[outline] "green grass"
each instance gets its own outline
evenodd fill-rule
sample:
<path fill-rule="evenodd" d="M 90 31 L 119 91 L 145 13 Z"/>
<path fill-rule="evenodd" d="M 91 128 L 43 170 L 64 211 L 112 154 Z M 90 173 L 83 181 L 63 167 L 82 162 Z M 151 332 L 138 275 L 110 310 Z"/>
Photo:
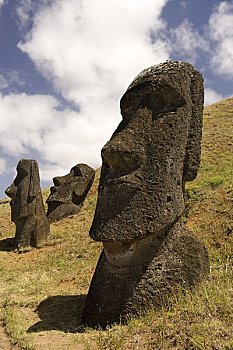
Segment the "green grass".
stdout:
<path fill-rule="evenodd" d="M 47 245 L 21 253 L 0 250 L 0 316 L 10 340 L 22 349 L 74 350 L 104 350 L 142 349 L 207 350 L 233 350 L 233 177 L 233 149 L 232 145 L 233 123 L 233 99 L 229 99 L 205 108 L 201 166 L 196 180 L 187 184 L 187 210 L 185 214 L 186 224 L 204 243 L 209 251 L 211 270 L 210 277 L 196 288 L 184 294 L 180 292 L 167 307 L 158 311 L 152 310 L 138 318 L 130 319 L 126 325 L 115 325 L 105 331 L 88 329 L 84 330 L 80 326 L 80 318 L 86 294 L 102 245 L 91 241 L 88 235 L 93 216 L 96 200 L 99 172 L 82 210 L 78 215 L 64 219 L 51 225 L 51 238 Z M 0 225 L 1 239 L 14 236 L 14 226 L 10 221 L 10 210 L 8 202 L 2 201 L 0 205 Z M 48 190 L 43 196 L 48 196 Z"/>

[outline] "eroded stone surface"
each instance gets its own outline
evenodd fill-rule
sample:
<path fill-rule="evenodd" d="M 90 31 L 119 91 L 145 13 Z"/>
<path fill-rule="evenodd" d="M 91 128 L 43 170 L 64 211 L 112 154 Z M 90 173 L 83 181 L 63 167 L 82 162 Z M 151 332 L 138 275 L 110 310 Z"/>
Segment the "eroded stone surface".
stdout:
<path fill-rule="evenodd" d="M 106 324 L 126 319 L 128 315 L 135 315 L 151 307 L 158 307 L 164 304 L 171 293 L 181 287 L 191 287 L 209 272 L 208 256 L 205 247 L 183 225 L 181 217 L 185 207 L 184 198 L 185 181 L 191 181 L 196 177 L 200 161 L 203 101 L 203 78 L 188 62 L 168 61 L 162 64 L 148 68 L 137 76 L 121 99 L 121 112 L 123 119 L 110 140 L 102 149 L 102 167 L 96 211 L 89 235 L 95 240 L 103 242 L 104 249 L 100 257 L 92 280 L 83 314 L 83 322 L 91 326 L 106 326 Z"/>
<path fill-rule="evenodd" d="M 90 189 L 94 179 L 95 172 L 92 168 L 85 164 L 78 164 L 71 168 L 70 173 L 64 176 L 57 177 L 53 178 L 54 186 L 50 188 L 50 195 L 47 200 L 48 208 L 47 217 L 48 215 L 49 222 L 57 221 L 67 216 L 77 214 L 81 209 L 86 196 Z"/>
<path fill-rule="evenodd" d="M 31 159 L 21 159 L 17 166 L 17 176 L 11 185 L 7 188 L 5 192 L 11 199 L 10 206 L 11 204 L 11 220 L 16 224 L 16 232 L 14 240 L 14 244 L 16 248 L 20 248 L 30 246 L 36 247 L 46 239 L 49 235 L 50 230 L 43 203 L 40 186 L 39 171 L 38 166 L 36 161 Z"/>

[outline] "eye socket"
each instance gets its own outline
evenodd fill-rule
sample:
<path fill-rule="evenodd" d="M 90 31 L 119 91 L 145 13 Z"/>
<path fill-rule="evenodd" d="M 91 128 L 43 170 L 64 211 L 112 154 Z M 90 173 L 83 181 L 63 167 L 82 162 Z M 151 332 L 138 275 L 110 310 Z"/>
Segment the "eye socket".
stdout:
<path fill-rule="evenodd" d="M 170 86 L 162 86 L 159 90 L 155 91 L 151 91 L 143 96 L 142 97 L 139 101 L 138 104 L 138 108 L 142 108 L 146 107 L 152 111 L 152 116 L 153 120 L 155 120 L 163 116 L 163 114 L 171 112 L 174 112 L 179 108 L 183 107 L 186 103 L 184 99 L 175 89 Z"/>
<path fill-rule="evenodd" d="M 29 175 L 27 171 L 22 167 L 21 166 L 17 166 L 17 175 L 14 181 L 14 184 L 17 188 L 21 182 L 25 177 Z"/>
<path fill-rule="evenodd" d="M 179 108 L 183 107 L 186 103 L 184 98 L 175 88 L 168 84 L 142 84 L 133 88 L 129 91 L 124 94 L 121 100 L 121 112 L 123 116 L 126 121 L 130 119 L 137 109 L 146 107 L 152 111 L 152 116 L 153 120 L 155 120 L 162 117 L 164 113 L 175 112 Z M 123 124 L 120 124 L 118 129 L 123 128 Z"/>
<path fill-rule="evenodd" d="M 82 175 L 82 173 L 79 167 L 78 166 L 74 166 L 71 170 L 70 173 L 74 175 L 75 176 L 81 177 Z"/>

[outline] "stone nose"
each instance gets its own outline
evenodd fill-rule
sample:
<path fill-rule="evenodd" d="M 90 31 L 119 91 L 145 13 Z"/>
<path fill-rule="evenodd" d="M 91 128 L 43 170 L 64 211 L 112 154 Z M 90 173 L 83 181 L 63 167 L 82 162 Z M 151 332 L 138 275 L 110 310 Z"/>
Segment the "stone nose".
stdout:
<path fill-rule="evenodd" d="M 54 177 L 53 180 L 55 186 L 60 186 L 65 182 L 69 181 L 70 178 L 73 178 L 74 175 L 73 174 L 69 174 L 67 175 Z"/>
<path fill-rule="evenodd" d="M 17 189 L 17 187 L 13 184 L 12 184 L 5 190 L 5 194 L 9 197 L 12 198 L 16 195 Z"/>
<path fill-rule="evenodd" d="M 122 133 L 123 134 L 116 135 L 104 146 L 101 152 L 103 162 L 109 171 L 109 175 L 115 176 L 117 177 L 126 175 L 131 173 L 139 168 L 142 162 L 143 156 L 143 150 L 141 146 L 137 144 L 137 143 L 133 136 L 128 134 Z"/>

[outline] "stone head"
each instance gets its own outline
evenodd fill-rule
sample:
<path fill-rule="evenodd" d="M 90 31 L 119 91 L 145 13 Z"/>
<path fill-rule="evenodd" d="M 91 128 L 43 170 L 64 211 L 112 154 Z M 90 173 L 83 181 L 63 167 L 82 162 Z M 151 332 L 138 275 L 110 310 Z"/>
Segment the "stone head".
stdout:
<path fill-rule="evenodd" d="M 99 187 L 97 206 L 90 234 L 93 239 L 108 242 L 114 241 L 127 242 L 153 234 L 162 235 L 179 219 L 184 210 L 184 186 L 186 181 L 191 181 L 196 177 L 200 161 L 203 100 L 203 80 L 201 75 L 188 63 L 176 61 L 168 61 L 162 64 L 148 68 L 139 74 L 130 85 L 120 101 L 122 120 L 111 138 L 102 149 L 102 168 Z"/>
<path fill-rule="evenodd" d="M 87 189 L 86 188 L 88 182 L 90 182 L 90 179 L 94 177 L 95 172 L 92 168 L 85 164 L 78 164 L 71 168 L 70 172 L 66 175 L 52 178 L 55 185 L 50 188 L 51 193 L 46 202 L 47 202 L 51 211 L 55 209 L 58 206 L 62 204 L 70 204 L 72 203 L 76 205 L 80 204 L 83 198 L 82 198 Z"/>
<path fill-rule="evenodd" d="M 23 159 L 19 161 L 16 169 L 17 173 L 16 177 L 11 185 L 7 188 L 5 192 L 7 196 L 11 197 L 11 211 L 12 221 L 16 222 L 20 219 L 35 214 L 35 208 L 36 202 L 35 200 L 38 195 L 38 189 L 40 195 L 40 188 L 39 171 L 37 163 L 35 160 L 27 159 Z"/>

